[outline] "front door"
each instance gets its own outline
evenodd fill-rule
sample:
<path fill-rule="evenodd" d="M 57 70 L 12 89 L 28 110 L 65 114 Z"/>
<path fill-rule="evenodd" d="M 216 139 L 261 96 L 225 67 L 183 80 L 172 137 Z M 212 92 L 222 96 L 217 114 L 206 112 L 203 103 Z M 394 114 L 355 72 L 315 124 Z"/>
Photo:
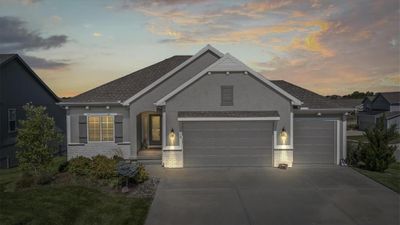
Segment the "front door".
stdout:
<path fill-rule="evenodd" d="M 149 139 L 150 145 L 161 145 L 161 116 L 159 115 L 150 115 L 149 118 Z"/>

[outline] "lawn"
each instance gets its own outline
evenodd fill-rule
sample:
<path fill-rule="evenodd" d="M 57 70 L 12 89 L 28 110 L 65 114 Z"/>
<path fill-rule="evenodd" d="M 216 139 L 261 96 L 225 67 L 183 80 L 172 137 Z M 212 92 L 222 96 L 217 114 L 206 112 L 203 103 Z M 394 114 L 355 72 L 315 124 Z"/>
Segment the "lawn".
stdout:
<path fill-rule="evenodd" d="M 379 172 L 375 172 L 361 169 L 359 168 L 353 167 L 353 170 L 354 169 L 360 173 L 389 188 L 393 190 L 398 193 L 400 193 L 400 162 L 396 162 L 396 163 L 391 164 L 388 169 L 384 172 L 383 173 Z"/>
<path fill-rule="evenodd" d="M 84 225 L 97 224 L 111 224 L 115 225 L 122 224 L 144 224 L 147 213 L 151 203 L 151 199 L 135 198 L 127 197 L 121 194 L 106 193 L 96 189 L 81 186 L 63 185 L 50 185 L 38 186 L 24 190 L 12 192 L 14 186 L 13 183 L 19 175 L 18 169 L 10 169 L 8 170 L 0 170 L 0 218 L 1 224 L 35 224 L 39 225 L 54 224 L 80 224 Z"/>

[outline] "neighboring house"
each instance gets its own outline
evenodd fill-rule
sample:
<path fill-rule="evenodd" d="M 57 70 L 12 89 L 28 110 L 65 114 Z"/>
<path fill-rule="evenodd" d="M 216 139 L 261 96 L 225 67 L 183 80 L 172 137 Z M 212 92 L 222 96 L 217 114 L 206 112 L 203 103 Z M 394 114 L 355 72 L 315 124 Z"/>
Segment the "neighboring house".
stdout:
<path fill-rule="evenodd" d="M 15 147 L 18 124 L 18 120 L 25 118 L 24 112 L 22 108 L 26 103 L 31 103 L 35 105 L 41 105 L 46 107 L 49 115 L 55 118 L 56 124 L 60 131 L 65 132 L 66 127 L 65 120 L 65 110 L 56 104 L 60 101 L 58 98 L 40 78 L 35 73 L 17 54 L 0 54 L 0 168 L 8 168 L 17 164 L 16 157 L 16 147 Z"/>
<path fill-rule="evenodd" d="M 111 156 L 117 153 L 128 159 L 140 159 L 149 151 L 158 151 L 164 167 L 245 166 L 276 166 L 280 163 L 295 164 L 338 164 L 341 158 L 346 158 L 346 122 L 345 113 L 353 109 L 341 108 L 324 97 L 285 81 L 270 81 L 228 53 L 224 54 L 208 45 L 193 56 L 174 56 L 86 92 L 60 103 L 67 111 L 68 159 L 79 156 L 91 157 L 100 154 Z"/>
<path fill-rule="evenodd" d="M 368 97 L 363 100 L 363 111 L 358 114 L 358 125 L 360 130 L 364 130 L 370 128 L 376 124 L 377 119 L 385 115 L 386 117 L 385 125 L 388 127 L 392 125 L 392 124 L 396 124 L 400 133 L 400 92 L 383 92 L 379 93 L 372 98 Z"/>
<path fill-rule="evenodd" d="M 358 123 L 357 120 L 358 116 L 358 112 L 362 111 L 363 109 L 363 104 L 364 100 L 362 99 L 361 99 L 339 98 L 337 99 L 332 99 L 332 101 L 338 105 L 343 108 L 351 108 L 353 109 L 351 113 L 350 111 L 349 114 L 347 117 L 347 125 L 348 129 L 353 129 L 358 127 Z"/>

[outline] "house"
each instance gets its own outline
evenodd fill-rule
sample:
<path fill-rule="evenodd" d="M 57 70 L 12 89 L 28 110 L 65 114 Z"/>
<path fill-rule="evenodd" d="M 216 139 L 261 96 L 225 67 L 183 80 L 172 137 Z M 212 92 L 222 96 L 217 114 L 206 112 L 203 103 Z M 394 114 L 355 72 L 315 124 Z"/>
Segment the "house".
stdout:
<path fill-rule="evenodd" d="M 65 132 L 66 127 L 65 120 L 65 110 L 56 104 L 60 100 L 51 90 L 27 64 L 16 54 L 0 54 L 0 168 L 8 168 L 17 164 L 16 157 L 16 139 L 18 124 L 18 120 L 25 118 L 24 112 L 22 108 L 26 103 L 31 103 L 35 105 L 41 105 L 46 107 L 48 114 L 54 118 L 57 126 L 60 131 Z M 65 149 L 66 143 L 63 144 Z"/>
<path fill-rule="evenodd" d="M 347 117 L 347 125 L 348 129 L 353 129 L 358 127 L 358 123 L 357 120 L 358 116 L 358 112 L 362 111 L 363 109 L 363 104 L 364 100 L 359 98 L 338 98 L 336 99 L 332 99 L 332 101 L 338 105 L 343 108 L 351 108 L 353 109 L 351 113 L 350 111 Z"/>
<path fill-rule="evenodd" d="M 392 124 L 396 124 L 400 133 L 400 92 L 383 92 L 377 94 L 372 98 L 368 97 L 363 100 L 363 111 L 358 114 L 358 126 L 360 130 L 364 130 L 369 128 L 375 125 L 377 119 L 385 115 L 386 119 L 385 124 L 389 128 Z"/>
<path fill-rule="evenodd" d="M 208 45 L 192 56 L 174 56 L 86 92 L 60 103 L 67 111 L 68 159 L 79 156 L 91 157 L 98 154 L 110 156 L 117 154 L 128 159 L 140 159 L 150 151 L 158 151 L 164 168 L 221 166 L 277 166 L 281 163 L 291 165 L 312 164 L 339 164 L 339 160 L 346 157 L 346 112 L 353 110 L 342 108 L 322 96 L 282 80 L 270 81 L 228 53 L 224 54 Z"/>

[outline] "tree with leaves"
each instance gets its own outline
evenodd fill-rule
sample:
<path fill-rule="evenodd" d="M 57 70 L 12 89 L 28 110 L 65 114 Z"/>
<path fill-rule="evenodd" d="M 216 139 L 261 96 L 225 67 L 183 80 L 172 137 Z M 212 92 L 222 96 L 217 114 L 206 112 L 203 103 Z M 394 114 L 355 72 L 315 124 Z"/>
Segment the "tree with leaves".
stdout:
<path fill-rule="evenodd" d="M 26 116 L 26 120 L 20 120 L 17 136 L 17 146 L 18 148 L 17 157 L 20 166 L 24 171 L 33 172 L 36 176 L 49 165 L 59 145 L 62 141 L 62 134 L 57 132 L 54 119 L 46 114 L 46 108 L 42 106 L 35 106 L 29 103 L 23 106 Z"/>
<path fill-rule="evenodd" d="M 396 129 L 396 125 L 393 125 L 387 129 L 385 125 L 386 117 L 382 115 L 377 121 L 375 126 L 367 130 L 364 134 L 368 141 L 367 143 L 359 143 L 360 149 L 360 159 L 365 165 L 365 169 L 382 172 L 388 168 L 389 164 L 395 161 L 394 154 L 396 150 L 396 145 L 390 145 L 390 142 L 394 140 L 400 136 Z"/>

